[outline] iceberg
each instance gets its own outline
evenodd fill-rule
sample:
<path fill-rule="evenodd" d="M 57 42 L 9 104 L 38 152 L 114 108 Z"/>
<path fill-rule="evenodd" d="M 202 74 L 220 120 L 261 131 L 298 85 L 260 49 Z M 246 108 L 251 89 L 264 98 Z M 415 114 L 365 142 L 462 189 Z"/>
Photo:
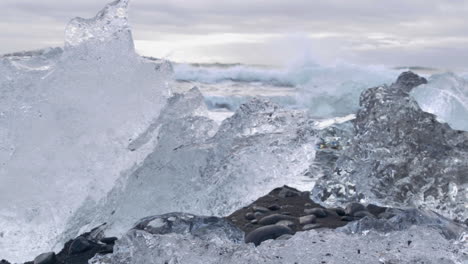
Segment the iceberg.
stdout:
<path fill-rule="evenodd" d="M 121 173 L 142 160 L 147 154 L 148 148 L 143 147 L 136 151 L 128 151 L 128 144 L 146 130 L 157 118 L 169 95 L 170 69 L 163 64 L 148 61 L 135 54 L 126 15 L 127 0 L 110 3 L 93 19 L 73 19 L 67 27 L 65 48 L 10 55 L 0 58 L 0 175 L 0 256 L 16 261 L 24 260 L 40 252 L 50 250 L 55 242 L 55 237 L 62 233 L 67 220 L 88 196 L 98 199 L 109 190 Z"/>

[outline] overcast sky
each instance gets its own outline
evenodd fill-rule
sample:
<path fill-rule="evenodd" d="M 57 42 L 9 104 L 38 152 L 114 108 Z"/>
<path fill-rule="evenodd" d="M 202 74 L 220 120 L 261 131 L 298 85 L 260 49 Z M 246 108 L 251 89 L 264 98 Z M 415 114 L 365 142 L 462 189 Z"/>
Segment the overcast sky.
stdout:
<path fill-rule="evenodd" d="M 228 0 L 132 0 L 130 17 L 137 49 L 141 54 L 167 58 L 178 61 L 189 62 L 238 62 L 264 64 L 284 64 L 307 53 L 320 63 L 331 63 L 337 60 L 367 64 L 382 64 L 391 66 L 416 65 L 444 68 L 466 68 L 468 60 L 468 0 L 387 0 Z M 0 53 L 34 49 L 52 46 L 62 46 L 64 28 L 71 17 L 92 17 L 106 4 L 108 0 L 84 0 L 74 1 L 52 0 L 0 0 Z"/>

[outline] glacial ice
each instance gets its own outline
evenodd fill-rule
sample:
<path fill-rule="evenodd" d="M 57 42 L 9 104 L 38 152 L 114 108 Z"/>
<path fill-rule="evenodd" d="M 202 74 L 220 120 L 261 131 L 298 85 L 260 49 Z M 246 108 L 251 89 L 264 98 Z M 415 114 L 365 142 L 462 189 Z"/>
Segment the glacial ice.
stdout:
<path fill-rule="evenodd" d="M 353 121 L 355 135 L 347 148 L 337 155 L 332 156 L 331 170 L 318 180 L 312 192 L 314 199 L 333 206 L 352 201 L 367 202 L 396 207 L 409 206 L 431 209 L 449 218 L 464 221 L 468 217 L 467 202 L 468 178 L 466 177 L 468 169 L 468 132 L 452 130 L 447 124 L 439 123 L 434 115 L 422 111 L 414 99 L 408 95 L 412 88 L 427 81 L 412 73 L 403 73 L 394 85 L 371 88 L 363 93 L 360 100 L 361 108 Z M 324 162 L 330 161 L 325 157 Z"/>
<path fill-rule="evenodd" d="M 89 194 L 97 199 L 107 192 L 121 172 L 130 168 L 145 157 L 149 148 L 142 148 L 132 152 L 127 149 L 129 142 L 147 129 L 157 117 L 169 94 L 168 81 L 169 69 L 136 56 L 127 22 L 125 7 L 129 1 L 123 0 L 111 3 L 92 20 L 74 19 L 66 29 L 67 35 L 65 49 L 53 49 L 30 53 L 14 54 L 0 58 L 0 170 L 0 257 L 15 261 L 21 261 L 51 249 L 56 236 L 62 233 L 67 219 Z"/>
<path fill-rule="evenodd" d="M 435 114 L 441 121 L 446 122 L 454 129 L 463 130 L 468 131 L 468 81 L 452 73 L 445 73 L 431 76 L 428 81 L 428 84 L 415 88 L 411 93 L 418 103 L 423 111 Z"/>
<path fill-rule="evenodd" d="M 65 238 L 76 236 L 79 232 L 104 222 L 108 223 L 108 234 L 117 235 L 126 231 L 137 220 L 148 215 L 172 212 L 183 212 L 219 216 L 226 215 L 264 195 L 278 186 L 288 184 L 306 190 L 312 188 L 313 183 L 306 173 L 315 155 L 315 136 L 310 127 L 311 121 L 305 113 L 301 111 L 283 109 L 271 102 L 255 99 L 239 108 L 233 116 L 225 120 L 219 127 L 214 121 L 204 117 L 203 108 L 206 108 L 203 98 L 198 89 L 194 88 L 185 94 L 175 94 L 162 111 L 156 126 L 147 134 L 159 139 L 153 151 L 142 163 L 127 174 L 122 176 L 119 182 L 98 205 L 85 204 L 72 219 Z"/>
<path fill-rule="evenodd" d="M 298 233 L 288 240 L 269 240 L 256 247 L 252 244 L 240 244 L 227 238 L 221 231 L 209 233 L 211 228 L 214 232 L 217 228 L 206 225 L 203 231 L 211 235 L 207 238 L 197 236 L 186 232 L 154 233 L 139 229 L 132 229 L 121 238 L 115 245 L 113 254 L 97 256 L 90 260 L 90 264 L 124 264 L 131 263 L 140 264 L 165 263 L 194 264 L 217 263 L 275 263 L 279 264 L 288 263 L 359 263 L 425 263 L 429 264 L 452 263 L 465 263 L 468 259 L 464 240 L 448 241 L 435 229 L 419 226 L 413 226 L 403 231 L 393 231 L 385 234 L 374 231 L 369 231 L 364 234 L 351 234 L 330 230 L 315 230 Z"/>

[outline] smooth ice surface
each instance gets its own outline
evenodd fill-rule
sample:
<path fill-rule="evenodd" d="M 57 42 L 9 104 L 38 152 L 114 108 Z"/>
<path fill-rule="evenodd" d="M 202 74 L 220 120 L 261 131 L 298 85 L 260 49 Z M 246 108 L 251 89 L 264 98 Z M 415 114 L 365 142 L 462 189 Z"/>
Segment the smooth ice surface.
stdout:
<path fill-rule="evenodd" d="M 446 122 L 454 129 L 463 130 L 468 131 L 468 81 L 452 73 L 445 73 L 443 74 L 437 74 L 430 77 L 427 85 L 423 85 L 413 90 L 411 94 L 415 98 L 422 110 L 436 115 L 441 121 Z"/>
<path fill-rule="evenodd" d="M 147 129 L 157 117 L 169 94 L 166 68 L 143 59 L 135 54 L 126 16 L 127 1 L 117 1 L 107 6 L 93 19 L 74 19 L 66 29 L 67 37 L 64 51 L 56 49 L 4 56 L 0 60 L 0 256 L 11 261 L 30 260 L 40 253 L 51 250 L 56 236 L 62 233 L 66 221 L 89 194 L 96 199 L 104 195 L 121 173 L 146 157 L 148 148 L 140 147 L 138 151 L 129 151 L 128 144 Z"/>
<path fill-rule="evenodd" d="M 113 189 L 98 205 L 85 204 L 70 223 L 67 237 L 77 236 L 79 231 L 88 229 L 103 222 L 107 222 L 109 226 L 109 234 L 118 235 L 128 230 L 135 221 L 148 215 L 178 211 L 197 214 L 221 216 L 226 215 L 251 202 L 275 188 L 287 184 L 306 190 L 310 189 L 314 183 L 305 175 L 315 155 L 315 136 L 310 127 L 312 122 L 303 111 L 286 110 L 270 102 L 256 99 L 240 107 L 238 111 L 219 126 L 213 121 L 203 116 L 204 100 L 198 89 L 193 89 L 186 94 L 176 94 L 161 113 L 160 119 L 152 131 L 152 137 L 158 137 L 158 144 L 141 165 L 119 179 L 119 183 Z"/>
<path fill-rule="evenodd" d="M 418 76 L 408 72 L 402 74 L 394 85 L 371 88 L 362 93 L 360 102 L 361 108 L 353 121 L 354 133 L 349 146 L 336 155 L 329 155 L 321 161 L 330 168 L 314 187 L 312 194 L 315 200 L 334 206 L 352 201 L 358 201 L 398 207 L 420 207 L 433 210 L 449 218 L 463 221 L 467 218 L 468 186 L 468 133 L 451 129 L 448 125 L 437 121 L 434 115 L 422 111 L 414 99 L 408 95 L 412 88 L 426 82 Z M 322 157 L 319 152 L 316 157 Z"/>
<path fill-rule="evenodd" d="M 466 246 L 466 241 L 448 241 L 437 231 L 431 228 L 414 226 L 404 231 L 396 231 L 386 234 L 370 231 L 364 235 L 348 234 L 331 230 L 299 232 L 288 240 L 269 240 L 256 247 L 252 244 L 238 244 L 223 238 L 205 240 L 191 235 L 173 233 L 161 235 L 138 230 L 131 230 L 121 239 L 117 241 L 113 255 L 97 256 L 89 262 L 93 264 L 125 264 L 129 263 L 138 264 L 175 263 L 186 264 L 231 263 L 275 263 L 279 264 L 290 263 L 340 263 L 344 264 L 353 263 L 391 263 L 462 264 L 468 261 Z"/>

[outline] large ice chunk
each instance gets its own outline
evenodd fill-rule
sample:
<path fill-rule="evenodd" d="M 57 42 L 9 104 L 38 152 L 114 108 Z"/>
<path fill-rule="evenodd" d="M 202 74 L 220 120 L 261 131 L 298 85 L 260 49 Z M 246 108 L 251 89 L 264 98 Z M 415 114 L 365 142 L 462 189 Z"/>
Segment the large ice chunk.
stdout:
<path fill-rule="evenodd" d="M 416 99 L 422 110 L 436 115 L 440 120 L 448 123 L 451 127 L 455 129 L 468 131 L 468 81 L 452 73 L 447 73 L 443 74 L 437 74 L 430 77 L 427 84 L 416 88 L 410 94 Z"/>
<path fill-rule="evenodd" d="M 319 179 L 313 191 L 314 199 L 333 205 L 337 203 L 355 201 L 378 203 L 395 207 L 409 206 L 429 208 L 450 218 L 457 218 L 463 222 L 467 217 L 468 177 L 468 132 L 452 130 L 447 124 L 439 123 L 434 115 L 422 111 L 416 102 L 408 95 L 412 88 L 427 81 L 408 71 L 402 74 L 394 85 L 372 88 L 362 93 L 360 102 L 361 107 L 354 122 L 355 134 L 350 146 L 337 160 L 332 172 Z"/>
<path fill-rule="evenodd" d="M 223 122 L 219 128 L 214 121 L 199 115 L 200 105 L 204 105 L 203 97 L 197 89 L 192 89 L 187 95 L 176 95 L 162 112 L 158 128 L 153 129 L 154 133 L 153 137 L 158 137 L 158 143 L 154 150 L 139 167 L 121 178 L 119 184 L 96 206 L 89 204 L 83 206 L 71 223 L 67 237 L 76 236 L 79 231 L 92 227 L 97 223 L 108 222 L 109 234 L 122 234 L 137 220 L 149 214 L 158 214 L 176 211 L 199 214 L 220 216 L 229 214 L 238 208 L 246 205 L 278 186 L 288 184 L 307 191 L 314 184 L 304 175 L 315 155 L 315 135 L 309 130 L 310 122 L 305 112 L 286 110 L 270 102 L 256 99 L 240 107 L 234 115 Z M 164 118 L 169 112 L 172 118 Z M 179 105 L 187 105 L 180 110 Z M 191 110 L 186 107 L 191 106 Z"/>
<path fill-rule="evenodd" d="M 135 151 L 128 150 L 128 144 L 146 130 L 156 119 L 169 94 L 166 67 L 145 60 L 134 53 L 132 40 L 126 20 L 126 7 L 128 0 L 111 3 L 92 20 L 74 19 L 67 30 L 67 45 L 63 55 L 61 50 L 55 50 L 5 57 L 0 60 L 0 142 L 0 256 L 15 261 L 25 260 L 52 248 L 54 237 L 62 233 L 66 221 L 87 196 L 92 195 L 96 200 L 107 192 L 121 173 L 142 160 L 153 147 L 149 143 Z M 82 38 L 85 31 L 91 38 Z"/>

